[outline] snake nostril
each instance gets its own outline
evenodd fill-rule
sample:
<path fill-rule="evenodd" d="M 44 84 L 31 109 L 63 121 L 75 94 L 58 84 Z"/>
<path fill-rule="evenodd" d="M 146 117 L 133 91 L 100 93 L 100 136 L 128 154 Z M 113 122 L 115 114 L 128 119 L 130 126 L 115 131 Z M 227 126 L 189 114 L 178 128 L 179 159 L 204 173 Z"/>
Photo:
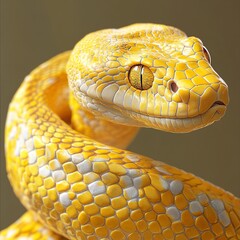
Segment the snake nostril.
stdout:
<path fill-rule="evenodd" d="M 177 84 L 173 81 L 170 83 L 170 87 L 172 91 L 172 92 L 176 93 L 178 89 L 178 88 Z"/>

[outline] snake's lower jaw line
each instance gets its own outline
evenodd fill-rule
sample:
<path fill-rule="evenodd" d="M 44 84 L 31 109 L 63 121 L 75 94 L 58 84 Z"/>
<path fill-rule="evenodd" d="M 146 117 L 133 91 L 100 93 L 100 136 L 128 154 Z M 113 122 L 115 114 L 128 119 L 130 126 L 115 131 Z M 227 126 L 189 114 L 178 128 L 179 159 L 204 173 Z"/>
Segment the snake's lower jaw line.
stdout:
<path fill-rule="evenodd" d="M 208 111 L 204 114 L 203 115 L 203 121 L 207 123 L 207 126 L 208 125 L 212 123 L 221 119 L 224 115 L 226 111 L 226 105 L 224 104 L 218 104 L 218 102 L 217 102 L 213 104 Z M 210 122 L 208 123 L 206 122 Z"/>
<path fill-rule="evenodd" d="M 218 104 L 218 102 L 216 102 L 205 112 L 201 114 L 197 115 L 193 117 L 179 118 L 168 118 L 154 117 L 141 114 L 136 114 L 136 120 L 143 123 L 144 124 L 140 127 L 154 128 L 158 130 L 175 133 L 186 133 L 194 131 L 200 129 L 209 125 L 219 120 L 224 116 L 226 109 L 226 105 Z"/>

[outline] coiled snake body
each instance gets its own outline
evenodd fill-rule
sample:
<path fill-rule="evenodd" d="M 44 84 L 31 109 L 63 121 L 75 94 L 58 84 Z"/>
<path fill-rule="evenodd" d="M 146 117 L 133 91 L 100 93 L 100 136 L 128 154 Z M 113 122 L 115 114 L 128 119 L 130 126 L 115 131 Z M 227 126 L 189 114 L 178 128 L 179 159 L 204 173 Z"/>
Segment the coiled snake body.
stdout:
<path fill-rule="evenodd" d="M 228 93 L 227 86 L 210 65 L 210 56 L 200 40 L 194 37 L 188 37 L 176 28 L 154 24 L 137 24 L 119 29 L 108 29 L 89 34 L 78 43 L 72 52 L 63 53 L 44 63 L 31 72 L 26 78 L 10 104 L 6 127 L 6 151 L 8 175 L 16 194 L 28 211 L 15 223 L 1 232 L 0 239 L 116 239 L 205 239 L 240 239 L 240 200 L 229 193 L 195 176 L 161 162 L 121 149 L 126 147 L 137 132 L 138 127 L 150 127 L 172 132 L 188 132 L 209 125 L 223 116 L 228 102 Z M 70 92 L 67 84 L 69 80 Z"/>

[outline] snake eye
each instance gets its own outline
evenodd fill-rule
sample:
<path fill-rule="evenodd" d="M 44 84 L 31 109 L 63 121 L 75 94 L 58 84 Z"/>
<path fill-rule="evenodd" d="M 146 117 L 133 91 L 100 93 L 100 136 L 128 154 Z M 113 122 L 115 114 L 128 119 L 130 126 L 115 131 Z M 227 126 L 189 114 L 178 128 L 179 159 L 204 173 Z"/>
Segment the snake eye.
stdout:
<path fill-rule="evenodd" d="M 154 78 L 152 71 L 147 67 L 143 65 L 134 65 L 136 66 L 132 66 L 129 72 L 128 77 L 130 84 L 135 88 L 141 90 L 146 90 L 150 88 L 152 86 Z"/>
<path fill-rule="evenodd" d="M 211 62 L 211 57 L 209 52 L 206 47 L 203 46 L 203 52 L 205 57 L 210 64 Z"/>

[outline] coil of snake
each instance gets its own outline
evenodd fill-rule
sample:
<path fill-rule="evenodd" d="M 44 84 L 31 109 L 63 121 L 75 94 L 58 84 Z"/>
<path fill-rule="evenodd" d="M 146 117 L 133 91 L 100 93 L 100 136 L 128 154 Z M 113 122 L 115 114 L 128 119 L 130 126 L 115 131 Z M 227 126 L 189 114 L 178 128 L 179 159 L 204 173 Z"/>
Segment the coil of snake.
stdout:
<path fill-rule="evenodd" d="M 240 199 L 225 191 L 195 176 L 161 162 L 124 150 L 136 134 L 139 127 L 149 127 L 171 132 L 188 132 L 204 127 L 218 120 L 224 115 L 228 101 L 228 89 L 226 84 L 213 69 L 210 64 L 210 55 L 199 39 L 194 37 L 188 37 L 181 31 L 173 27 L 155 24 L 135 24 L 123 28 L 102 30 L 87 35 L 77 44 L 72 52 L 65 52 L 40 65 L 27 76 L 10 104 L 6 126 L 6 154 L 8 175 L 16 194 L 28 211 L 15 223 L 1 232 L 0 239 L 110 239 L 114 240 L 127 239 L 174 239 L 178 240 L 191 239 L 240 239 Z"/>

